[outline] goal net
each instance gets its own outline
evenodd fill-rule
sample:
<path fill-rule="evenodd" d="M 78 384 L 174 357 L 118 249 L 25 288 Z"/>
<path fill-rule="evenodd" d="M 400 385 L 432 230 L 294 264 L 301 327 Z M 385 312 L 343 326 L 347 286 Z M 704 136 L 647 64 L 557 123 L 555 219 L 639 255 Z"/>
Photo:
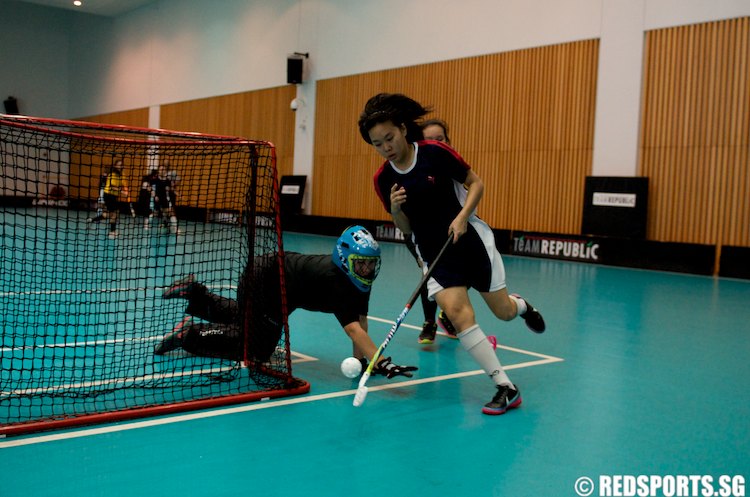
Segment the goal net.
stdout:
<path fill-rule="evenodd" d="M 228 137 L 5 115 L 0 114 L 0 390 L 0 436 L 131 418 L 309 392 L 309 384 L 292 376 L 292 357 L 289 344 L 274 145 L 267 142 Z M 164 298 L 173 283 L 190 275 L 218 301 L 237 303 L 235 311 L 224 315 L 187 315 L 190 292 L 177 292 L 174 298 Z M 234 340 L 220 353 L 191 353 L 179 346 L 187 335 L 210 340 L 217 329 L 232 329 Z M 166 339 L 177 345 L 163 353 L 153 353 Z"/>

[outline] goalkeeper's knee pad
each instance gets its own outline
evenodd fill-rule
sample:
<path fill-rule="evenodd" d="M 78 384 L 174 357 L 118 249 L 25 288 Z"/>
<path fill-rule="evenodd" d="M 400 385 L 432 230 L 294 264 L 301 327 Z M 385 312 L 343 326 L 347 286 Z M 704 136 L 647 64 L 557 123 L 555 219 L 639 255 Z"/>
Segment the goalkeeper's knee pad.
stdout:
<path fill-rule="evenodd" d="M 243 360 L 243 350 L 241 337 L 238 327 L 234 325 L 214 324 L 193 325 L 183 338 L 182 348 L 187 351 L 193 354 L 204 357 L 213 357 L 237 361 Z"/>
<path fill-rule="evenodd" d="M 282 326 L 280 322 L 266 315 L 264 315 L 261 319 L 251 324 L 251 328 L 248 330 L 249 346 L 249 352 L 258 361 L 264 362 L 268 361 L 276 349 L 280 340 L 282 331 Z"/>

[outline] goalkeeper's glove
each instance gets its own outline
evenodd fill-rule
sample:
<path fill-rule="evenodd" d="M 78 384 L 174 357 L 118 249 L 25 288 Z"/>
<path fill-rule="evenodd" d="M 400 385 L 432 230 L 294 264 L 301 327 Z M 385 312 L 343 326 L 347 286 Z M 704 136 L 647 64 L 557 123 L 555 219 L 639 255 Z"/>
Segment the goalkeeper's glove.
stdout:
<path fill-rule="evenodd" d="M 418 368 L 414 366 L 402 366 L 392 363 L 390 357 L 386 357 L 379 362 L 373 369 L 373 374 L 386 376 L 389 379 L 398 376 L 412 377 L 412 371 L 416 371 Z"/>

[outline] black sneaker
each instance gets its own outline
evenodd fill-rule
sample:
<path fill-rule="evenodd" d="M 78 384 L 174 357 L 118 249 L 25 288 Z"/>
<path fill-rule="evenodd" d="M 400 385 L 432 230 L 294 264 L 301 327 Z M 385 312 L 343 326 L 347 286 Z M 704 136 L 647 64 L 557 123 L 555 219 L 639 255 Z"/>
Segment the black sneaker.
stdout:
<path fill-rule="evenodd" d="M 423 344 L 433 344 L 436 336 L 437 324 L 433 321 L 425 321 L 423 324 L 422 330 L 418 338 L 418 343 Z"/>
<path fill-rule="evenodd" d="M 441 310 L 438 316 L 437 322 L 449 338 L 457 339 L 457 332 L 455 328 L 452 323 L 443 310 Z"/>
<path fill-rule="evenodd" d="M 518 407 L 522 402 L 520 391 L 517 387 L 511 387 L 507 385 L 497 385 L 497 391 L 490 402 L 488 402 L 482 409 L 482 413 L 490 415 L 499 415 L 503 414 L 508 410 Z"/>
<path fill-rule="evenodd" d="M 185 298 L 189 295 L 192 288 L 195 283 L 195 279 L 194 275 L 190 274 L 188 276 L 176 281 L 164 291 L 162 298 L 166 299 L 177 298 Z"/>
<path fill-rule="evenodd" d="M 526 299 L 517 294 L 512 294 L 515 298 L 523 299 L 526 303 L 527 309 L 525 313 L 521 315 L 525 322 L 527 327 L 532 331 L 539 334 L 543 333 L 545 331 L 546 327 L 543 317 Z"/>
<path fill-rule="evenodd" d="M 177 324 L 171 332 L 164 337 L 160 343 L 155 346 L 154 351 L 154 355 L 161 355 L 181 347 L 184 339 L 184 333 L 188 330 L 192 323 L 192 319 L 190 316 L 186 316 L 181 322 Z"/>
<path fill-rule="evenodd" d="M 364 357 L 359 359 L 359 360 L 361 364 L 361 370 L 360 374 L 356 377 L 353 379 L 356 380 L 359 378 L 361 378 L 362 374 L 366 371 L 369 365 L 369 359 Z"/>

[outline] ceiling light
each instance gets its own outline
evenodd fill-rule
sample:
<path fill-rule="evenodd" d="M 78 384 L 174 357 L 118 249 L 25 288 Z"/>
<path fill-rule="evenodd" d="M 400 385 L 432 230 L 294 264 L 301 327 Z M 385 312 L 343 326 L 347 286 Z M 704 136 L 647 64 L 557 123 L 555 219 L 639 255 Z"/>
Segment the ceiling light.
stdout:
<path fill-rule="evenodd" d="M 78 7 L 82 6 L 82 1 L 80 0 L 74 0 L 73 3 L 73 5 Z"/>

